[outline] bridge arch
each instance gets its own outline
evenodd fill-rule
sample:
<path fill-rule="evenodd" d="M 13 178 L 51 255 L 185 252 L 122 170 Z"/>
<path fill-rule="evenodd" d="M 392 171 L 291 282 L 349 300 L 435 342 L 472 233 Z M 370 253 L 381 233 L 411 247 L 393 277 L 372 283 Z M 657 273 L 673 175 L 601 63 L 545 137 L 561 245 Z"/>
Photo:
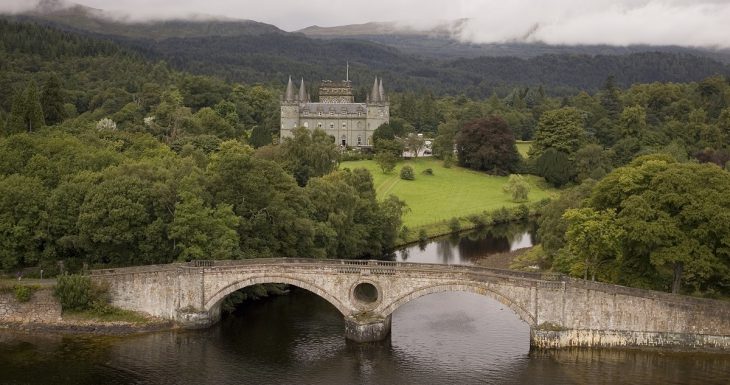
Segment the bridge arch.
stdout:
<path fill-rule="evenodd" d="M 210 297 L 205 304 L 205 310 L 210 311 L 214 308 L 226 297 L 234 292 L 243 288 L 257 284 L 278 283 L 292 285 L 309 291 L 324 299 L 334 306 L 341 314 L 346 315 L 350 313 L 345 305 L 338 299 L 330 294 L 320 287 L 310 282 L 294 278 L 274 275 L 275 276 L 262 276 L 233 281 L 228 285 L 221 289 Z"/>
<path fill-rule="evenodd" d="M 460 283 L 454 284 L 437 284 L 418 288 L 413 291 L 398 298 L 389 304 L 383 309 L 382 313 L 386 316 L 390 315 L 401 306 L 413 300 L 426 295 L 444 292 L 468 292 L 485 296 L 496 300 L 511 309 L 522 320 L 532 327 L 537 325 L 535 318 L 532 314 L 514 301 L 506 296 L 483 285 L 478 284 Z"/>

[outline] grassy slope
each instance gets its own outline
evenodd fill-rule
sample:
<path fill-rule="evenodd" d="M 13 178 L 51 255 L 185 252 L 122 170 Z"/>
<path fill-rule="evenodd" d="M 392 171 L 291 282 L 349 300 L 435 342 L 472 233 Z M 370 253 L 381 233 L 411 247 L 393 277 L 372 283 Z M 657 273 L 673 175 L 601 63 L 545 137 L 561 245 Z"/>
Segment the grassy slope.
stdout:
<path fill-rule="evenodd" d="M 528 152 L 531 146 L 532 142 L 533 141 L 516 141 L 516 146 L 518 151 L 522 157 L 526 159 L 528 156 Z"/>
<path fill-rule="evenodd" d="M 373 176 L 375 186 L 379 199 L 391 194 L 395 195 L 407 203 L 411 211 L 404 216 L 404 224 L 410 228 L 415 228 L 456 217 L 461 217 L 506 206 L 517 205 L 501 190 L 508 177 L 497 177 L 455 166 L 449 169 L 442 167 L 442 162 L 431 158 L 418 158 L 420 159 L 399 162 L 396 168 L 391 174 L 385 175 L 377 166 L 374 161 L 359 161 L 343 162 L 339 168 L 367 168 Z M 550 196 L 552 192 L 544 188 L 540 178 L 528 176 L 528 180 L 532 186 L 529 196 L 530 203 Z M 399 169 L 406 164 L 415 168 L 416 180 L 407 181 L 399 179 Z M 427 168 L 433 169 L 434 175 L 428 176 L 420 173 Z"/>

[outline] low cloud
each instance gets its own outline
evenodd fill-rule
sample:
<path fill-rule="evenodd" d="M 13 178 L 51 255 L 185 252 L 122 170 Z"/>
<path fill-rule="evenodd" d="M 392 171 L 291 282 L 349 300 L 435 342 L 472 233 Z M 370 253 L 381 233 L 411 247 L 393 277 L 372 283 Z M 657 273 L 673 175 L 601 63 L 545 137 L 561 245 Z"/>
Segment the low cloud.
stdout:
<path fill-rule="evenodd" d="M 101 0 L 75 0 L 80 4 L 106 10 L 106 14 L 119 19 L 137 21 L 156 19 L 186 18 L 192 15 L 206 15 L 255 20 L 273 24 L 285 30 L 294 31 L 311 25 L 330 26 L 364 23 L 372 21 L 406 20 L 399 23 L 413 28 L 426 29 L 442 24 L 444 20 L 469 19 L 452 30 L 452 35 L 460 41 L 478 43 L 525 42 L 543 42 L 551 44 L 601 44 L 622 45 L 639 44 L 730 47 L 730 0 L 454 0 L 374 0 L 356 2 L 324 0 L 280 0 L 265 2 L 258 0 Z M 0 4 L 0 12 L 19 12 L 32 8 L 37 2 L 25 0 L 3 0 Z"/>

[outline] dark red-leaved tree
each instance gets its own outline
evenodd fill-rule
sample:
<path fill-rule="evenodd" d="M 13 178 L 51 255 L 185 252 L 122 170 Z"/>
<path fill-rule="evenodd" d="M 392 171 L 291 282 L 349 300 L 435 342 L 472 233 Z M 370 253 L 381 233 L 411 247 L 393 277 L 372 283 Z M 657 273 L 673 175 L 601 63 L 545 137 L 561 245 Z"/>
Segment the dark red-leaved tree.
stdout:
<path fill-rule="evenodd" d="M 489 116 L 491 117 L 478 119 L 465 124 L 459 131 L 456 137 L 456 143 L 458 155 L 458 161 L 461 166 L 479 170 L 483 170 L 496 175 L 505 175 L 515 171 L 520 161 L 520 156 L 516 148 L 514 135 L 505 120 L 498 116 Z"/>

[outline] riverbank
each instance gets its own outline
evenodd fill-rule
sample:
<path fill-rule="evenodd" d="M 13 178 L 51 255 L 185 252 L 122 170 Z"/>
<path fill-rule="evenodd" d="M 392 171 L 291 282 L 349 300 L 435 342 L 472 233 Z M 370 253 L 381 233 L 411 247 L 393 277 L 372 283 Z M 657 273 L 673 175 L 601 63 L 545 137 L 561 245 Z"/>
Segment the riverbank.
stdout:
<path fill-rule="evenodd" d="M 19 281 L 14 287 L 33 287 L 31 294 L 28 298 L 18 298 L 14 290 L 3 290 L 0 294 L 0 329 L 50 332 L 68 334 L 125 335 L 174 329 L 178 327 L 174 322 L 127 311 L 112 312 L 105 315 L 91 312 L 63 312 L 60 304 L 53 294 L 53 287 L 48 285 L 24 286 L 33 284 L 28 282 Z"/>

